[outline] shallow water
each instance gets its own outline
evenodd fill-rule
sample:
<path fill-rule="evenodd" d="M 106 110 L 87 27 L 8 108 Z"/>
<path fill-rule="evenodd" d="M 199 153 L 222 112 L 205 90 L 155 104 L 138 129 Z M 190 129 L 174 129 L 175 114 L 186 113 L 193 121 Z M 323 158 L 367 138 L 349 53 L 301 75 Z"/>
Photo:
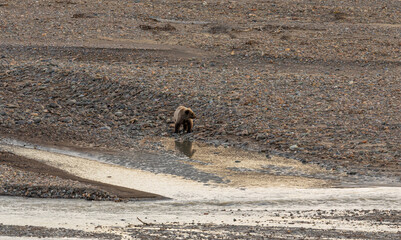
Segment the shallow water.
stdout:
<path fill-rule="evenodd" d="M 160 151 L 154 152 L 145 151 L 103 152 L 96 150 L 87 150 L 83 151 L 65 147 L 41 146 L 11 139 L 0 139 L 0 146 L 26 152 L 31 148 L 31 154 L 37 149 L 36 155 L 55 153 L 60 157 L 76 157 L 76 164 L 84 164 L 89 160 L 99 163 L 104 163 L 127 168 L 146 174 L 152 177 L 154 174 L 202 183 L 206 185 L 213 185 L 248 188 L 284 187 L 301 188 L 342 187 L 401 186 L 400 180 L 379 176 L 348 175 L 342 171 L 327 170 L 317 165 L 311 164 L 303 164 L 301 161 L 280 156 L 273 155 L 267 156 L 261 153 L 245 151 L 241 149 L 221 146 L 217 147 L 210 145 L 193 142 L 180 142 L 170 138 L 152 138 L 149 142 L 154 145 L 159 145 Z M 58 167 L 49 160 L 48 164 Z M 85 177 L 84 167 L 81 177 Z M 88 175 L 93 173 L 87 171 Z M 88 166 L 88 170 L 92 167 Z"/>
<path fill-rule="evenodd" d="M 310 210 L 330 210 L 343 211 L 357 209 L 378 209 L 401 210 L 401 187 L 395 187 L 327 188 L 328 184 L 338 175 L 315 166 L 305 165 L 298 161 L 274 156 L 268 159 L 265 155 L 229 148 L 175 143 L 169 139 L 163 139 L 163 147 L 168 151 L 178 151 L 188 155 L 183 158 L 172 154 L 166 154 L 126 152 L 114 155 L 110 153 L 85 153 L 67 149 L 39 146 L 16 141 L 4 140 L 0 143 L 0 150 L 35 159 L 60 168 L 81 177 L 103 182 L 155 193 L 171 198 L 171 200 L 118 203 L 112 202 L 90 202 L 81 200 L 49 199 L 31 199 L 15 197 L 0 197 L 0 222 L 4 224 L 33 225 L 52 227 L 64 227 L 95 230 L 96 225 L 124 227 L 133 224 L 141 224 L 140 220 L 149 223 L 213 223 L 280 226 L 295 226 L 317 228 L 327 227 L 322 219 L 317 220 L 307 214 Z M 398 225 L 375 224 L 369 221 L 349 221 L 339 218 L 328 226 L 335 224 L 338 228 L 368 231 L 398 231 Z M 279 211 L 301 211 L 301 215 L 296 218 L 289 218 L 284 221 L 275 214 Z M 243 168 L 247 171 L 237 171 Z"/>
<path fill-rule="evenodd" d="M 195 168 L 201 171 L 216 175 L 224 179 L 226 184 L 233 187 L 260 187 L 264 188 L 269 187 L 300 187 L 304 188 L 317 187 L 324 187 L 331 186 L 334 178 L 332 172 L 315 165 L 302 164 L 300 161 L 288 158 L 273 155 L 267 156 L 261 153 L 251 152 L 236 148 L 220 146 L 216 147 L 211 145 L 195 143 L 187 141 L 181 142 L 168 138 L 160 139 L 166 149 L 178 153 L 184 154 L 187 158 L 183 160 L 186 163 L 190 164 Z"/>

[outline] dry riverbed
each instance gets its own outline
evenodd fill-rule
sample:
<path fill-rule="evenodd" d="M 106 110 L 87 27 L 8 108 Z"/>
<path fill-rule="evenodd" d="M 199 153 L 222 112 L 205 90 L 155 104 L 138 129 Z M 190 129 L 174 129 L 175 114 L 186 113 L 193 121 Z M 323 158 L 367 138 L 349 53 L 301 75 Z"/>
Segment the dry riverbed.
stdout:
<path fill-rule="evenodd" d="M 172 138 L 182 143 L 186 140 L 218 147 L 233 147 L 265 155 L 266 159 L 286 157 L 306 166 L 329 172 L 330 179 L 322 178 L 328 186 L 348 186 L 359 182 L 398 186 L 401 181 L 401 82 L 400 1 L 384 1 L 343 2 L 335 1 L 106 1 L 60 0 L 16 1 L 0 0 L 0 136 L 42 145 L 67 146 L 85 151 L 114 152 L 143 151 L 169 155 L 168 162 L 173 162 L 171 148 L 161 139 Z M 0 155 L 0 194 L 16 196 L 120 201 L 135 198 L 159 198 L 159 195 L 109 185 L 68 174 L 62 170 L 3 151 Z M 316 238 L 380 238 L 395 239 L 393 232 L 348 232 L 340 230 L 315 230 L 296 228 L 250 227 L 207 225 L 158 225 L 146 228 L 128 228 L 126 236 L 136 235 L 146 239 L 165 234 L 180 234 L 184 238 L 208 238 L 219 229 L 241 233 L 237 238 L 286 238 L 298 236 Z M 239 163 L 221 164 L 215 169 L 202 164 L 202 159 L 188 161 L 182 177 L 198 176 L 200 170 L 209 172 L 195 180 L 201 182 L 205 179 L 221 182 L 249 170 Z M 175 108 L 181 104 L 191 107 L 198 117 L 193 134 L 173 135 L 172 116 Z M 300 176 L 290 168 L 282 168 L 269 164 L 270 168 L 258 169 L 250 174 L 292 175 L 314 179 L 308 172 Z M 41 232 L 43 228 L 0 225 L 2 235 L 10 236 Z M 360 214 L 368 219 L 397 220 L 392 209 Z M 150 161 L 130 167 L 144 170 L 153 169 L 156 173 L 177 174 L 170 168 L 154 168 L 161 163 Z M 76 237 L 89 235 L 80 232 L 63 235 L 63 229 L 51 228 L 46 236 Z M 234 238 L 231 233 L 224 233 L 220 238 Z M 214 174 L 225 174 L 224 178 L 210 177 Z"/>

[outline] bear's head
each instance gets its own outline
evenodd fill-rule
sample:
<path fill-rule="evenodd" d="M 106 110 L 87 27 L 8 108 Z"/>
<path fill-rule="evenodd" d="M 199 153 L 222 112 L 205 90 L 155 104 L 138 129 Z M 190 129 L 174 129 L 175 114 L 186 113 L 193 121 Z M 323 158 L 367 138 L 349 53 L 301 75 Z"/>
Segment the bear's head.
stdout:
<path fill-rule="evenodd" d="M 192 110 L 190 109 L 186 109 L 185 112 L 186 119 L 195 119 L 196 117 L 196 116 Z"/>

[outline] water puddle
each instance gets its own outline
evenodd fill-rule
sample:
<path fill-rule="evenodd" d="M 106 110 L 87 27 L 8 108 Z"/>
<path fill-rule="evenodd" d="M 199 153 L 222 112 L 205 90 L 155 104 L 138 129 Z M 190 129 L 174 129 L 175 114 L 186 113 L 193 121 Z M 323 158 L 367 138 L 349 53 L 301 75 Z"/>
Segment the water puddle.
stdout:
<path fill-rule="evenodd" d="M 248 152 L 241 149 L 218 147 L 190 142 L 178 142 L 170 138 L 156 139 L 167 152 L 161 153 L 133 151 L 129 152 L 89 152 L 80 152 L 66 148 L 41 146 L 4 138 L 0 143 L 3 149 L 28 158 L 34 158 L 52 166 L 61 168 L 81 177 L 92 176 L 93 180 L 109 181 L 116 180 L 113 184 L 117 183 L 117 177 L 103 180 L 100 175 L 109 176 L 118 169 L 123 172 L 137 171 L 136 176 L 140 171 L 141 176 L 157 174 L 159 177 L 180 179 L 185 182 L 186 180 L 200 185 L 204 184 L 222 187 L 249 188 L 283 187 L 304 188 L 326 187 L 331 186 L 330 172 L 317 166 L 303 164 L 297 160 L 276 156 L 267 157 L 259 153 Z M 109 167 L 108 174 L 98 174 L 101 168 Z M 184 156 L 179 156 L 180 152 Z"/>
<path fill-rule="evenodd" d="M 193 166 L 200 171 L 217 175 L 223 179 L 227 185 L 234 187 L 295 187 L 310 188 L 331 186 L 330 180 L 327 176 L 333 175 L 333 173 L 318 166 L 303 164 L 299 161 L 278 156 L 267 156 L 261 153 L 251 152 L 240 149 L 221 146 L 216 147 L 211 145 L 203 144 L 187 141 L 175 141 L 170 138 L 165 138 L 160 140 L 165 148 L 165 149 L 185 155 L 187 158 L 182 161 Z"/>
<path fill-rule="evenodd" d="M 159 194 L 169 197 L 181 199 L 182 196 L 202 196 L 204 192 L 231 191 L 245 192 L 270 188 L 322 188 L 344 186 L 366 187 L 377 186 L 399 186 L 395 180 L 377 177 L 361 176 L 350 176 L 344 173 L 324 169 L 319 166 L 311 164 L 305 164 L 297 160 L 273 155 L 267 156 L 261 153 L 245 151 L 241 149 L 221 146 L 217 147 L 210 145 L 193 142 L 181 142 L 171 138 L 152 138 L 143 140 L 142 145 L 158 146 L 159 150 L 154 152 L 138 151 L 130 151 L 118 152 L 93 150 L 87 149 L 83 151 L 65 147 L 41 146 L 11 139 L 0 139 L 0 150 L 7 151 L 29 158 L 33 158 L 55 167 L 60 168 L 80 177 L 126 187 Z M 171 186 L 180 186 L 179 188 Z"/>
<path fill-rule="evenodd" d="M 350 175 L 345 171 L 328 170 L 316 164 L 306 164 L 299 160 L 271 154 L 267 156 L 262 153 L 247 151 L 242 149 L 223 146 L 215 146 L 208 144 L 186 141 L 179 141 L 169 138 L 157 138 L 148 140 L 162 143 L 163 148 L 176 155 L 180 155 L 185 156 L 183 162 L 191 165 L 198 170 L 219 176 L 230 186 L 239 187 L 284 187 L 307 188 L 333 187 L 348 188 L 374 187 L 401 187 L 401 183 L 399 179 L 377 175 L 378 176 L 366 175 Z"/>

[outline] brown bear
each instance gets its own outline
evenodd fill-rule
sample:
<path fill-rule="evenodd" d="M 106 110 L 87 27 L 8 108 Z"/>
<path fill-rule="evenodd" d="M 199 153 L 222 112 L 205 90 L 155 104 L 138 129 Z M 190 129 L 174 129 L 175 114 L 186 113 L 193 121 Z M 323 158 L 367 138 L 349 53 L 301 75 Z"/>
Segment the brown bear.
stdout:
<path fill-rule="evenodd" d="M 174 114 L 175 128 L 175 133 L 178 133 L 181 126 L 182 124 L 183 126 L 183 131 L 188 133 L 192 132 L 193 124 L 193 119 L 197 118 L 196 117 L 193 111 L 189 108 L 187 108 L 183 106 L 179 106 L 176 110 Z"/>

